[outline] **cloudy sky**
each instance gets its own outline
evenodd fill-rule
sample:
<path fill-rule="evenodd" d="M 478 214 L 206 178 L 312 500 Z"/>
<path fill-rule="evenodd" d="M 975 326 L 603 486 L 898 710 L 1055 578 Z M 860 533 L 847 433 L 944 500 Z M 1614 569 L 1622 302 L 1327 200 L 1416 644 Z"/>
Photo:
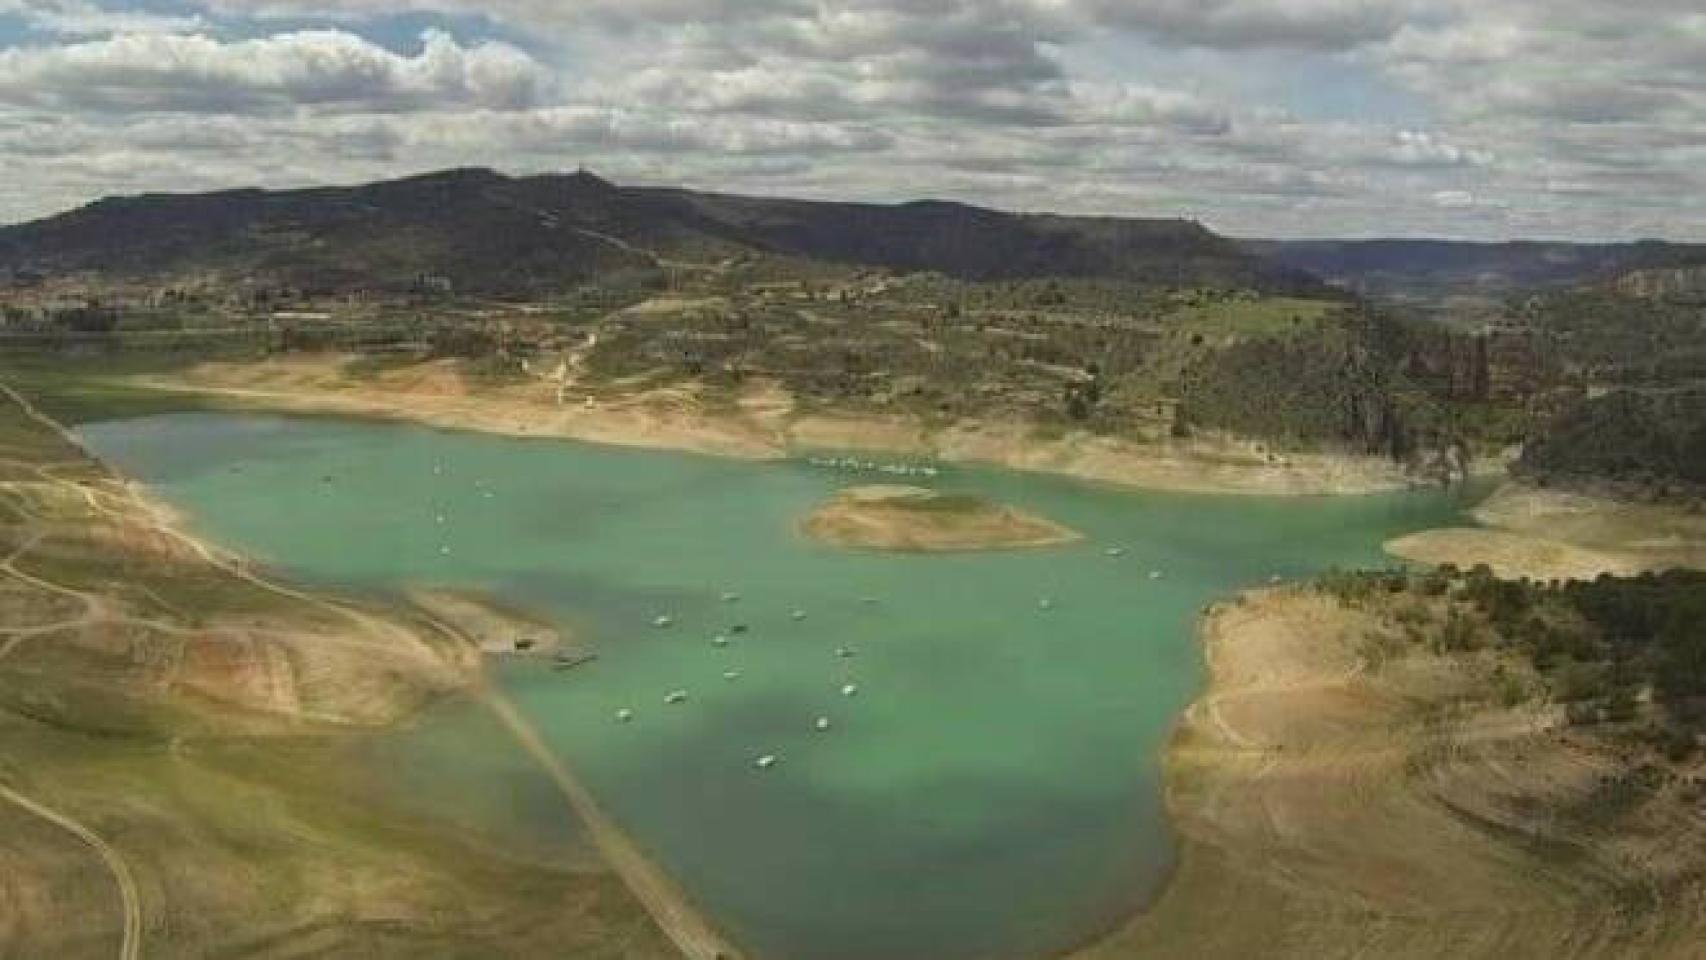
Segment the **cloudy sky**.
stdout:
<path fill-rule="evenodd" d="M 351 182 L 467 164 L 520 173 L 589 167 L 613 179 L 755 193 L 876 200 L 950 198 L 1016 209 L 1195 217 L 1234 235 L 1706 239 L 1706 5 L 1696 0 L 737 0 L 0 0 L 0 221 L 24 220 L 110 193 Z"/>

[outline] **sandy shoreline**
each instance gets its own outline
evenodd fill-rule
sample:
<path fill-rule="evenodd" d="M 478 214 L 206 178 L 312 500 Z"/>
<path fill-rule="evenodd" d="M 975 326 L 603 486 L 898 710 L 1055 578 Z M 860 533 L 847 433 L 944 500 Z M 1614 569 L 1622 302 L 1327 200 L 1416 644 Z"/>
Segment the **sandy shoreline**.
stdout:
<path fill-rule="evenodd" d="M 1591 579 L 1603 573 L 1625 576 L 1680 567 L 1706 569 L 1706 514 L 1671 505 L 1638 504 L 1508 483 L 1475 510 L 1474 517 L 1484 527 L 1427 531 L 1388 542 L 1386 552 L 1402 559 L 1433 565 L 1453 563 L 1464 569 L 1485 563 L 1501 578 Z"/>
<path fill-rule="evenodd" d="M 471 591 L 434 586 L 419 586 L 405 591 L 408 601 L 465 637 L 487 656 L 506 656 L 523 655 L 544 656 L 574 652 L 572 639 L 544 618 L 502 605 L 491 597 Z"/>
<path fill-rule="evenodd" d="M 1687 894 L 1688 865 L 1706 857 L 1706 843 L 1684 798 L 1648 805 L 1626 829 L 1598 832 L 1572 827 L 1567 812 L 1588 802 L 1621 765 L 1617 747 L 1570 734 L 1557 709 L 1536 703 L 1505 708 L 1494 694 L 1495 662 L 1485 657 L 1441 657 L 1385 639 L 1393 625 L 1306 589 L 1254 593 L 1214 609 L 1202 625 L 1210 685 L 1183 717 L 1166 756 L 1167 803 L 1180 837 L 1180 861 L 1157 903 L 1120 932 L 1074 956 L 1079 960 L 1140 957 L 1692 957 L 1706 923 L 1699 899 L 1671 902 L 1664 912 L 1634 916 L 1620 906 L 1617 892 L 1642 885 Z"/>
<path fill-rule="evenodd" d="M 514 652 L 516 638 L 525 635 L 551 651 L 562 648 L 563 636 L 546 623 L 472 593 L 447 590 L 411 591 L 410 603 L 393 608 L 370 607 L 298 589 L 265 577 L 245 558 L 195 536 L 185 517 L 87 451 L 74 434 L 1 381 L 0 394 L 99 468 L 101 480 L 63 481 L 43 469 L 41 479 L 116 533 L 104 546 L 138 553 L 160 563 L 208 566 L 251 589 L 272 595 L 300 610 L 290 622 L 277 611 L 227 623 L 210 620 L 191 630 L 164 623 L 161 627 L 187 639 L 173 668 L 174 686 L 222 706 L 224 730 L 280 728 L 297 736 L 317 725 L 330 729 L 389 729 L 440 696 L 464 694 L 489 707 L 585 822 L 612 873 L 634 898 L 634 913 L 655 923 L 655 932 L 692 960 L 734 960 L 741 955 L 676 883 L 600 812 L 560 759 L 544 749 L 527 724 L 489 684 L 479 652 Z M 4 564 L 11 575 L 87 602 L 91 624 L 109 613 L 105 597 L 29 577 L 11 565 L 17 554 Z M 654 956 L 649 929 L 635 943 L 643 956 Z M 254 655 L 262 642 L 279 647 L 277 655 Z M 261 725 L 227 708 L 267 718 Z M 157 625 L 134 617 L 124 621 L 133 627 Z"/>
<path fill-rule="evenodd" d="M 385 418 L 511 436 L 548 437 L 757 460 L 786 458 L 802 451 L 843 450 L 1055 474 L 1131 488 L 1183 493 L 1284 496 L 1359 494 L 1401 490 L 1410 485 L 1398 464 L 1379 458 L 1316 454 L 1269 455 L 1246 443 L 1207 439 L 1142 443 L 1076 431 L 1046 433 L 1029 424 L 964 421 L 936 428 L 911 417 L 874 415 L 840 416 L 801 412 L 792 398 L 773 385 L 752 386 L 734 402 L 711 402 L 690 387 L 639 390 L 621 396 L 582 398 L 565 394 L 558 384 L 535 380 L 473 388 L 448 363 L 424 363 L 358 377 L 346 374 L 347 356 L 321 355 L 242 363 L 207 363 L 173 376 L 126 377 L 122 382 L 135 387 L 207 397 L 240 409 Z"/>

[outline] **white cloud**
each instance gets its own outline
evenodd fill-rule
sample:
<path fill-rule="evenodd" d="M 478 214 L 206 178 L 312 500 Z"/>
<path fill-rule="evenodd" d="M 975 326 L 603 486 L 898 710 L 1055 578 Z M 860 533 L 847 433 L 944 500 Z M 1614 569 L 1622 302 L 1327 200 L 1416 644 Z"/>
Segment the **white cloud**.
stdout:
<path fill-rule="evenodd" d="M 1408 0 L 1143 0 L 1087 0 L 1078 4 L 1094 22 L 1150 32 L 1168 40 L 1221 48 L 1282 47 L 1313 49 L 1346 49 L 1392 37 L 1420 5 Z"/>
<path fill-rule="evenodd" d="M 1242 234 L 1427 233 L 1493 236 L 1519 231 L 1555 236 L 1699 236 L 1706 227 L 1706 17 L 1695 0 L 1642 0 L 1637 9 L 1584 0 L 694 0 L 209 0 L 177 18 L 140 15 L 115 0 L 0 0 L 0 7 L 61 41 L 0 51 L 0 197 L 0 218 L 43 212 L 98 192 L 355 179 L 476 163 L 528 172 L 587 163 L 618 178 L 836 198 L 906 199 L 924 194 L 1034 209 L 1199 217 Z M 375 42 L 406 9 L 455 28 L 401 53 Z M 323 28 L 284 33 L 282 16 Z M 470 39 L 483 33 L 509 37 L 516 45 Z"/>
<path fill-rule="evenodd" d="M 461 104 L 494 108 L 519 108 L 533 104 L 548 81 L 547 72 L 522 51 L 504 44 L 488 43 L 465 47 L 443 32 L 428 31 L 416 56 L 400 56 L 348 32 L 316 30 L 228 42 L 202 35 L 133 34 L 50 47 L 16 48 L 0 52 L 0 101 L 29 107 L 87 111 L 249 113 L 307 108 L 393 111 Z"/>
<path fill-rule="evenodd" d="M 66 36 L 83 37 L 143 33 L 179 33 L 204 29 L 207 25 L 207 19 L 199 14 L 177 15 L 110 9 L 86 0 L 0 0 L 0 13 L 19 17 L 34 30 Z"/>
<path fill-rule="evenodd" d="M 1496 157 L 1492 152 L 1471 147 L 1465 147 L 1429 132 L 1404 129 L 1396 132 L 1389 155 L 1398 164 L 1414 166 L 1486 166 L 1495 162 Z"/>

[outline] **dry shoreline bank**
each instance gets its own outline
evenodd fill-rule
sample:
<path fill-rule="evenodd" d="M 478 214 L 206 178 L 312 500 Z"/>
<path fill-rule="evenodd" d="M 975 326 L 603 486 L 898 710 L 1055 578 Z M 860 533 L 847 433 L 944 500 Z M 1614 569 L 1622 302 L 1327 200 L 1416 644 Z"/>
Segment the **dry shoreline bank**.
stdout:
<path fill-rule="evenodd" d="M 543 617 L 509 607 L 488 596 L 473 591 L 436 586 L 419 586 L 405 591 L 408 602 L 465 637 L 488 657 L 522 654 L 547 655 L 568 652 L 574 640 Z"/>
<path fill-rule="evenodd" d="M 1146 957 L 1674 957 L 1692 956 L 1706 929 L 1706 902 L 1691 877 L 1706 853 L 1697 813 L 1679 786 L 1607 825 L 1593 819 L 1624 766 L 1616 744 L 1570 732 L 1557 708 L 1539 704 L 1504 707 L 1497 694 L 1500 664 L 1488 656 L 1441 657 L 1394 641 L 1391 623 L 1308 589 L 1257 592 L 1215 608 L 1202 624 L 1210 686 L 1181 720 L 1166 757 L 1166 800 L 1180 837 L 1180 861 L 1157 902 L 1118 933 L 1075 955 L 1076 960 Z M 1626 908 L 1633 890 L 1650 890 L 1659 900 L 1649 912 Z"/>
<path fill-rule="evenodd" d="M 1465 569 L 1484 562 L 1503 578 L 1562 579 L 1591 579 L 1602 573 L 1629 575 L 1678 567 L 1706 569 L 1706 514 L 1671 505 L 1631 503 L 1507 482 L 1472 514 L 1483 527 L 1428 531 L 1388 542 L 1386 551 L 1402 559 L 1433 565 L 1453 563 Z"/>
<path fill-rule="evenodd" d="M 846 416 L 801 410 L 792 397 L 773 385 L 751 386 L 734 401 L 710 401 L 690 387 L 638 388 L 618 396 L 583 396 L 553 382 L 533 379 L 472 387 L 449 362 L 429 362 L 357 375 L 349 373 L 349 356 L 314 355 L 241 363 L 206 363 L 177 374 L 122 378 L 131 387 L 207 397 L 241 409 L 374 417 L 513 436 L 548 437 L 748 459 L 779 459 L 803 450 L 847 450 L 1055 474 L 1114 485 L 1170 492 L 1239 495 L 1319 495 L 1387 492 L 1410 486 L 1399 466 L 1384 459 L 1321 454 L 1271 455 L 1244 443 L 1210 439 L 1140 443 L 1078 431 L 1045 433 L 1028 424 L 969 421 L 934 427 L 912 417 L 872 415 Z"/>
<path fill-rule="evenodd" d="M 1393 656 L 1392 625 L 1304 588 L 1250 593 L 1212 609 L 1199 628 L 1210 676 L 1201 697 L 1183 714 L 1165 755 L 1166 799 L 1181 840 L 1180 860 L 1159 899 L 1121 930 L 1075 956 L 1075 960 L 1145 957 L 1422 957 L 1687 956 L 1706 930 L 1706 893 L 1646 919 L 1621 913 L 1619 893 L 1636 887 L 1677 888 L 1688 864 L 1706 860 L 1706 846 L 1686 803 L 1653 805 L 1638 828 L 1591 837 L 1572 834 L 1563 811 L 1589 808 L 1624 767 L 1615 745 L 1570 735 L 1557 707 L 1510 709 L 1497 702 L 1494 669 L 1521 667 L 1468 657 Z M 1512 483 L 1501 487 L 1472 514 L 1485 527 L 1426 531 L 1387 543 L 1391 555 L 1423 564 L 1488 565 L 1501 577 L 1552 580 L 1706 566 L 1706 516 L 1677 506 L 1628 503 Z M 1665 851 L 1665 831 L 1690 832 L 1690 841 Z"/>
<path fill-rule="evenodd" d="M 479 638 L 541 632 L 535 620 L 469 593 L 423 593 L 414 604 L 372 605 L 305 592 L 268 579 L 244 559 L 196 537 L 180 516 L 83 450 L 77 437 L 2 382 L 9 456 L 0 461 L 0 490 L 11 507 L 0 519 L 6 543 L 7 619 L 0 626 L 0 660 L 29 682 L 30 712 L 0 711 L 0 741 L 19 766 L 0 783 L 13 805 L 0 804 L 1 837 L 20 828 L 9 811 L 70 810 L 81 818 L 97 811 L 103 834 L 91 846 L 138 874 L 141 905 L 126 893 L 125 951 L 163 945 L 195 953 L 248 935 L 347 947 L 365 955 L 397 955 L 386 936 L 458 950 L 619 949 L 637 956 L 737 957 L 737 953 L 673 883 L 570 789 L 564 797 L 583 816 L 606 859 L 591 871 L 515 863 L 456 834 L 342 798 L 352 776 L 336 747 L 341 735 L 390 730 L 431 701 L 462 693 L 488 705 L 561 788 L 567 776 L 559 760 L 548 763 L 483 678 Z M 20 924 L 0 923 L 0 954 L 9 942 L 67 947 L 106 920 L 71 924 L 42 893 L 72 869 L 42 852 L 0 841 L 0 900 L 27 908 Z M 318 892 L 267 901 L 266 913 L 250 913 L 249 898 L 273 896 L 257 877 L 274 875 Z M 140 737 L 128 750 L 105 733 L 86 743 L 85 728 Z M 300 843 L 303 854 L 253 855 Z M 170 737 L 170 751 L 149 748 L 150 737 Z M 37 718 L 45 703 L 65 716 Z M 377 919 L 396 933 L 367 929 Z"/>

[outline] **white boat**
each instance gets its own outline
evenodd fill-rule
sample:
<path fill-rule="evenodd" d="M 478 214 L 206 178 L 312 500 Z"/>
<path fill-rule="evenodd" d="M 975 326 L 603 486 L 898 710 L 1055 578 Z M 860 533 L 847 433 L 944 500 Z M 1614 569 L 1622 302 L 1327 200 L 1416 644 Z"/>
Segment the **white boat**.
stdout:
<path fill-rule="evenodd" d="M 841 692 L 844 697 L 853 697 L 857 695 L 859 689 L 857 684 L 853 683 L 847 683 L 841 687 Z"/>
<path fill-rule="evenodd" d="M 742 676 L 739 670 L 727 670 L 722 674 L 724 681 L 732 681 L 737 680 Z"/>
<path fill-rule="evenodd" d="M 1156 581 L 1163 579 L 1164 574 L 1160 570 L 1150 571 L 1149 580 Z"/>
<path fill-rule="evenodd" d="M 634 714 L 632 710 L 624 708 L 617 711 L 616 718 L 618 722 L 626 723 L 632 721 Z"/>
<path fill-rule="evenodd" d="M 835 651 L 836 657 L 843 659 L 849 659 L 856 656 L 856 651 L 849 647 L 842 647 Z"/>
<path fill-rule="evenodd" d="M 724 592 L 721 596 L 721 601 L 724 603 L 733 603 L 737 602 L 741 599 L 740 594 L 733 592 Z"/>
<path fill-rule="evenodd" d="M 653 621 L 654 627 L 661 629 L 672 627 L 674 623 L 673 618 L 667 615 L 659 615 Z"/>
<path fill-rule="evenodd" d="M 827 717 L 818 717 L 814 725 L 817 732 L 827 732 L 831 727 L 831 720 Z"/>
<path fill-rule="evenodd" d="M 753 765 L 761 770 L 767 770 L 773 767 L 778 763 L 780 758 L 775 755 L 769 754 L 758 757 Z"/>
<path fill-rule="evenodd" d="M 1119 558 L 1125 556 L 1128 551 L 1122 547 L 1112 547 L 1105 550 L 1105 555 L 1110 558 Z"/>
<path fill-rule="evenodd" d="M 686 702 L 688 698 L 688 692 L 684 690 L 677 690 L 668 694 L 664 699 L 665 705 L 678 705 Z"/>
<path fill-rule="evenodd" d="M 796 609 L 791 614 L 791 619 L 795 621 L 802 621 L 806 619 L 807 615 L 805 611 Z"/>
<path fill-rule="evenodd" d="M 1039 600 L 1038 605 L 1039 609 L 1046 611 L 1054 609 L 1055 605 L 1055 601 L 1050 598 L 1043 598 Z"/>
<path fill-rule="evenodd" d="M 719 634 L 713 637 L 711 641 L 712 645 L 720 648 L 728 646 L 730 641 L 727 636 Z"/>

